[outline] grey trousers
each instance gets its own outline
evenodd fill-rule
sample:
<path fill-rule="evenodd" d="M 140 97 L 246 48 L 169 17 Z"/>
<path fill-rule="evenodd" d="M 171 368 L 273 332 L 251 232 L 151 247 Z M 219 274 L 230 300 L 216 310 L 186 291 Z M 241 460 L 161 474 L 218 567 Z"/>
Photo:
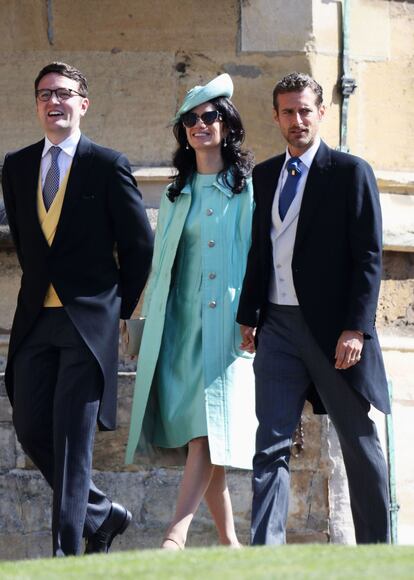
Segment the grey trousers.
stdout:
<path fill-rule="evenodd" d="M 289 466 L 291 439 L 301 415 L 309 385 L 313 382 L 336 429 L 342 450 L 348 481 L 352 513 L 357 543 L 389 542 L 389 508 L 387 467 L 374 424 L 368 416 L 370 404 L 346 382 L 318 346 L 304 320 L 299 307 L 274 305 L 270 304 L 258 337 L 258 345 L 254 365 L 256 381 L 256 411 L 259 423 L 256 441 L 256 452 L 253 463 L 253 495 L 251 537 L 252 545 L 285 543 L 290 481 Z"/>
<path fill-rule="evenodd" d="M 103 492 L 94 485 L 91 479 L 93 445 L 102 387 L 102 378 L 98 363 L 84 342 L 63 308 L 44 308 L 32 330 L 19 348 L 13 360 L 14 389 L 13 419 L 17 436 L 24 450 L 41 472 L 53 490 L 53 555 L 58 556 L 81 554 L 82 546 L 82 536 L 92 535 L 107 517 L 111 508 L 111 503 Z"/>

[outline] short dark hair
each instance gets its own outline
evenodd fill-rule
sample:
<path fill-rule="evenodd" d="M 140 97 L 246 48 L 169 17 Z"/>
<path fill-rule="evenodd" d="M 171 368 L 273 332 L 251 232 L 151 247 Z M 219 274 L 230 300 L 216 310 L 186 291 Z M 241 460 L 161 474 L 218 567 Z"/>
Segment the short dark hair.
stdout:
<path fill-rule="evenodd" d="M 321 105 L 323 101 L 323 88 L 311 77 L 304 73 L 292 72 L 281 79 L 274 88 L 273 93 L 273 104 L 276 111 L 277 111 L 277 95 L 292 92 L 300 92 L 308 87 L 315 93 L 317 106 Z"/>
<path fill-rule="evenodd" d="M 81 96 L 87 97 L 88 93 L 88 86 L 86 77 L 82 74 L 79 70 L 72 66 L 62 62 L 52 62 L 43 68 L 38 74 L 35 80 L 35 90 L 37 90 L 40 82 L 43 77 L 51 73 L 55 73 L 77 81 L 79 86 L 79 92 L 83 95 Z"/>

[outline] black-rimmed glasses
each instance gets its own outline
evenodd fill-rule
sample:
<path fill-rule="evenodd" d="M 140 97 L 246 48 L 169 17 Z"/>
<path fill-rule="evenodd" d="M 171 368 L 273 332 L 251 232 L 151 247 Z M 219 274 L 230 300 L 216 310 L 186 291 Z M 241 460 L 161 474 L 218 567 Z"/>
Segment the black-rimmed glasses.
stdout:
<path fill-rule="evenodd" d="M 222 115 L 216 110 L 208 111 L 200 115 L 192 112 L 184 113 L 181 117 L 181 121 L 185 127 L 190 128 L 195 126 L 199 119 L 206 125 L 211 125 L 215 122 L 222 119 Z"/>
<path fill-rule="evenodd" d="M 59 101 L 65 101 L 71 98 L 76 95 L 84 98 L 84 95 L 72 89 L 66 88 L 59 88 L 55 89 L 37 89 L 35 92 L 36 98 L 43 102 L 48 102 L 54 93 Z"/>

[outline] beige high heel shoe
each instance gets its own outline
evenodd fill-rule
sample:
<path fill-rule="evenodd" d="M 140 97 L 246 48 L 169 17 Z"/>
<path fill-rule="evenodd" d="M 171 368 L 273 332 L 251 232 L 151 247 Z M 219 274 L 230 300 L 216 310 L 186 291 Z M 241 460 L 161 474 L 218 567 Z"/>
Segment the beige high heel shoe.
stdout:
<path fill-rule="evenodd" d="M 176 540 L 170 537 L 165 537 L 162 542 L 161 548 L 167 550 L 176 551 L 180 551 L 184 550 L 184 546 L 181 544 Z"/>

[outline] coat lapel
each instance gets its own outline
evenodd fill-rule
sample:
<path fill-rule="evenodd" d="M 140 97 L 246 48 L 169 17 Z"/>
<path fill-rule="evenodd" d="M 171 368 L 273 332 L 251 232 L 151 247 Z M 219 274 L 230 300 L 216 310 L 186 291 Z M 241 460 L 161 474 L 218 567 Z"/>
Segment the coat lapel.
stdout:
<path fill-rule="evenodd" d="M 34 241 L 34 243 L 39 242 L 47 252 L 49 247 L 43 233 L 39 219 L 37 205 L 37 195 L 41 162 L 41 158 L 44 146 L 44 138 L 41 141 L 33 145 L 28 151 L 27 159 L 24 160 L 24 180 L 22 190 L 27 198 L 28 206 L 24 216 L 27 229 L 32 232 L 31 237 Z"/>
<path fill-rule="evenodd" d="M 331 167 L 331 157 L 330 150 L 324 142 L 321 142 L 320 146 L 316 154 L 308 175 L 300 210 L 294 250 L 296 251 L 304 239 L 308 228 L 311 226 L 313 217 L 320 208 L 329 192 L 329 184 L 332 176 Z"/>
<path fill-rule="evenodd" d="M 268 168 L 266 172 L 260 179 L 261 179 L 263 185 L 260 189 L 261 193 L 260 201 L 262 208 L 262 215 L 265 220 L 265 231 L 271 232 L 272 216 L 272 207 L 279 178 L 285 159 L 285 155 L 281 155 L 273 159 L 275 160 Z"/>
<path fill-rule="evenodd" d="M 66 235 L 70 235 L 71 228 L 73 227 L 72 218 L 72 214 L 77 206 L 82 193 L 88 189 L 88 183 L 91 173 L 90 168 L 93 158 L 93 150 L 92 143 L 89 139 L 82 135 L 80 140 L 73 160 L 67 185 L 61 213 L 54 240 L 51 247 L 55 248 L 61 241 L 65 239 Z"/>

